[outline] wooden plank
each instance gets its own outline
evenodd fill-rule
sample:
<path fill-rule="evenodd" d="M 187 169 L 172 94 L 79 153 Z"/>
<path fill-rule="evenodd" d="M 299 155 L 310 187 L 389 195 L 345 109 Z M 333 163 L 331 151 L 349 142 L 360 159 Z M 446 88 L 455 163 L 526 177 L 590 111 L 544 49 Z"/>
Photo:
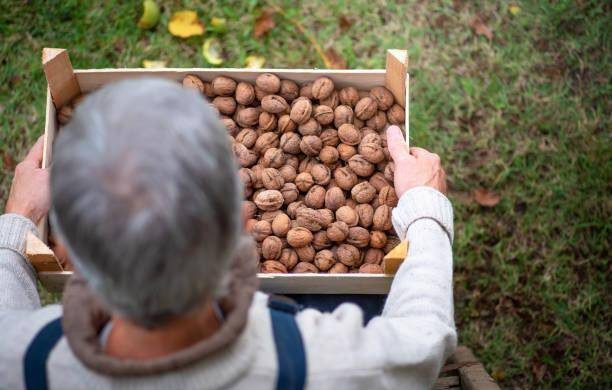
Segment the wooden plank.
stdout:
<path fill-rule="evenodd" d="M 386 274 L 395 274 L 399 268 L 401 264 L 405 259 L 407 255 L 409 245 L 408 241 L 403 241 L 395 247 L 388 253 L 384 257 L 382 262 L 383 272 Z"/>
<path fill-rule="evenodd" d="M 449 377 L 444 377 L 438 378 L 436 382 L 434 383 L 433 390 L 448 390 L 459 387 L 460 385 L 460 380 L 458 376 L 447 376 Z"/>
<path fill-rule="evenodd" d="M 28 260 L 33 265 L 37 272 L 50 271 L 62 271 L 62 268 L 58 260 L 51 249 L 40 240 L 35 234 L 28 232 L 26 240 L 26 249 L 25 253 Z"/>
<path fill-rule="evenodd" d="M 43 157 L 41 165 L 41 168 L 47 168 L 51 165 L 52 147 L 57 131 L 56 109 L 52 102 L 51 93 L 49 88 L 47 88 L 45 123 L 44 134 Z M 48 233 L 48 217 L 44 215 L 38 226 L 39 236 L 44 243 L 47 243 Z"/>
<path fill-rule="evenodd" d="M 42 52 L 42 58 L 43 68 L 51 94 L 53 102 L 56 108 L 60 108 L 71 101 L 72 99 L 80 94 L 80 88 L 73 71 L 72 65 L 69 58 L 67 50 L 63 49 L 49 48 L 44 48 Z"/>
<path fill-rule="evenodd" d="M 41 283 L 48 291 L 53 292 L 62 292 L 65 285 L 69 278 L 74 273 L 65 271 L 61 272 L 39 272 L 38 277 Z"/>
<path fill-rule="evenodd" d="M 457 363 L 461 381 L 462 389 L 469 390 L 500 390 L 500 388 L 494 380 L 489 376 L 484 367 L 476 358 L 470 349 L 464 346 L 459 346 L 453 355 L 449 358 L 449 362 Z"/>
<path fill-rule="evenodd" d="M 397 103 L 402 107 L 406 107 L 406 79 L 408 68 L 408 56 L 406 50 L 401 50 L 391 49 L 387 51 L 386 61 L 385 84 L 386 88 L 392 92 Z"/>

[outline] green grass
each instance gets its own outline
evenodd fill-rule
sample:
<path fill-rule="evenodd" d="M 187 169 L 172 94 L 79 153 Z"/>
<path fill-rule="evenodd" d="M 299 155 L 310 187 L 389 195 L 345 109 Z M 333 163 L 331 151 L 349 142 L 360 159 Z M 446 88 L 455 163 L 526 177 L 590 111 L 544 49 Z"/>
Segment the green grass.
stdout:
<path fill-rule="evenodd" d="M 407 48 L 410 54 L 412 79 L 412 143 L 440 153 L 445 164 L 456 214 L 455 271 L 456 317 L 462 343 L 470 346 L 505 388 L 600 388 L 612 386 L 610 346 L 610 257 L 612 168 L 610 160 L 611 65 L 609 25 L 610 4 L 596 1 L 517 2 L 522 12 L 512 16 L 506 2 L 401 1 L 396 3 L 366 0 L 346 1 L 280 2 L 289 16 L 302 22 L 324 48 L 333 46 L 347 61 L 350 68 L 383 68 L 386 48 Z M 164 2 L 161 23 L 152 31 L 138 31 L 139 2 L 98 2 L 95 7 L 84 2 L 59 1 L 53 6 L 40 1 L 12 2 L 0 0 L 0 208 L 7 198 L 14 161 L 18 161 L 43 128 L 45 83 L 40 64 L 40 51 L 45 46 L 69 48 L 75 68 L 140 67 L 143 59 L 163 59 L 172 67 L 207 67 L 200 53 L 201 37 L 181 40 L 168 35 L 166 28 L 171 10 L 196 9 L 206 22 L 213 16 L 228 18 L 228 31 L 222 37 L 228 67 L 242 67 L 247 54 L 264 55 L 270 68 L 323 67 L 322 61 L 305 38 L 288 21 L 276 15 L 276 28 L 260 41 L 252 37 L 252 24 L 262 6 L 262 2 Z M 497 191 L 503 200 L 491 210 L 480 207 L 472 200 L 471 191 L 479 186 Z M 475 35 L 469 23 L 477 13 L 493 31 L 493 39 Z M 342 32 L 338 20 L 341 15 L 354 22 Z"/>

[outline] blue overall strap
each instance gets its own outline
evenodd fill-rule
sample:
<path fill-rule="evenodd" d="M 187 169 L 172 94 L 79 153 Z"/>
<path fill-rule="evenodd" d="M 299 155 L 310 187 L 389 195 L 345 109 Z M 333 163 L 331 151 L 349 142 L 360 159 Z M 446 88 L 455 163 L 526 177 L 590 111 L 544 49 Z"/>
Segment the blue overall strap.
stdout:
<path fill-rule="evenodd" d="M 298 306 L 278 299 L 270 295 L 269 304 L 270 312 L 278 362 L 278 374 L 276 386 L 276 390 L 301 390 L 305 388 L 306 372 L 306 359 L 303 341 L 295 318 L 295 314 L 298 310 Z"/>
<path fill-rule="evenodd" d="M 61 316 L 46 325 L 39 331 L 31 342 L 26 351 L 24 358 L 24 381 L 26 390 L 48 390 L 47 371 L 46 367 L 48 358 L 52 350 L 61 338 L 63 334 L 61 322 Z"/>

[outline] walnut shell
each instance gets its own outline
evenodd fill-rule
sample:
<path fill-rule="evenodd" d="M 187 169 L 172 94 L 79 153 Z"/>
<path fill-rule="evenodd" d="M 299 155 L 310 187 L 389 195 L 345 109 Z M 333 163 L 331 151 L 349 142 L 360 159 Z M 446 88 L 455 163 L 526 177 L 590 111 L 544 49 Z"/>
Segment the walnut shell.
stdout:
<path fill-rule="evenodd" d="M 314 135 L 305 135 L 301 140 L 300 144 L 300 148 L 303 153 L 308 156 L 318 156 L 323 146 L 320 138 Z"/>
<path fill-rule="evenodd" d="M 240 179 L 244 187 L 251 187 L 254 180 L 254 175 L 250 169 L 246 168 L 240 168 L 238 172 L 239 176 Z"/>
<path fill-rule="evenodd" d="M 314 110 L 313 116 L 316 121 L 322 125 L 328 125 L 334 121 L 334 110 L 328 106 L 322 105 L 318 105 Z"/>
<path fill-rule="evenodd" d="M 252 174 L 253 172 L 252 184 L 253 188 L 258 189 L 263 188 L 263 182 L 261 181 L 261 177 L 264 167 L 260 165 L 255 165 L 251 168 Z"/>
<path fill-rule="evenodd" d="M 354 186 L 351 190 L 351 195 L 352 199 L 359 203 L 368 203 L 372 201 L 376 195 L 376 190 L 368 181 L 363 181 Z"/>
<path fill-rule="evenodd" d="M 253 201 L 245 200 L 243 201 L 242 202 L 242 211 L 243 217 L 246 221 L 247 220 L 254 218 L 254 217 L 257 212 L 257 208 Z"/>
<path fill-rule="evenodd" d="M 384 252 L 380 249 L 375 248 L 371 247 L 366 252 L 363 259 L 364 263 L 369 264 L 381 264 L 384 257 Z M 372 237 L 370 241 L 372 244 Z"/>
<path fill-rule="evenodd" d="M 378 110 L 376 114 L 366 121 L 367 126 L 377 131 L 381 131 L 387 127 L 387 117 L 385 112 L 380 110 Z"/>
<path fill-rule="evenodd" d="M 373 221 L 374 209 L 371 205 L 367 203 L 359 204 L 355 207 L 356 214 L 357 212 L 359 222 L 357 223 L 362 227 L 366 229 L 370 227 Z"/>
<path fill-rule="evenodd" d="M 311 170 L 311 174 L 315 183 L 319 185 L 326 185 L 330 182 L 331 178 L 331 173 L 330 169 L 326 166 L 322 164 L 315 164 Z"/>
<path fill-rule="evenodd" d="M 369 94 L 371 98 L 373 98 L 377 105 L 379 110 L 387 111 L 394 103 L 394 98 L 392 93 L 386 88 L 382 86 L 378 86 L 371 89 Z"/>
<path fill-rule="evenodd" d="M 280 262 L 289 270 L 293 269 L 298 262 L 298 258 L 297 254 L 294 249 L 290 248 L 286 248 L 281 251 L 281 255 L 279 259 L 277 260 Z"/>
<path fill-rule="evenodd" d="M 344 206 L 346 200 L 343 192 L 341 188 L 335 186 L 328 189 L 325 195 L 325 207 L 335 212 L 340 207 Z"/>
<path fill-rule="evenodd" d="M 294 101 L 293 105 L 290 112 L 290 119 L 296 123 L 301 124 L 306 123 L 310 119 L 312 112 L 312 104 L 309 99 L 303 98 L 299 98 Z"/>
<path fill-rule="evenodd" d="M 259 119 L 260 113 L 258 109 L 252 107 L 249 107 L 238 110 L 236 114 L 236 122 L 242 127 L 251 127 L 257 124 Z"/>
<path fill-rule="evenodd" d="M 320 250 L 325 249 L 331 247 L 332 243 L 329 239 L 326 232 L 322 230 L 315 233 L 314 232 L 312 245 L 315 250 Z"/>
<path fill-rule="evenodd" d="M 273 210 L 278 210 L 283 204 L 284 200 L 282 194 L 277 190 L 264 190 L 258 194 L 254 201 L 257 206 L 262 210 L 266 211 Z"/>
<path fill-rule="evenodd" d="M 298 125 L 298 131 L 302 136 L 311 135 L 319 136 L 321 132 L 321 126 L 314 118 L 310 118 L 309 120 L 302 124 Z"/>
<path fill-rule="evenodd" d="M 334 170 L 334 179 L 337 186 L 344 190 L 351 190 L 357 183 L 358 179 L 356 174 L 348 167 L 341 167 Z"/>
<path fill-rule="evenodd" d="M 229 134 L 232 136 L 236 136 L 239 130 L 238 126 L 233 119 L 229 118 L 220 118 L 221 122 L 224 126 Z"/>
<path fill-rule="evenodd" d="M 341 221 L 345 223 L 350 227 L 355 227 L 358 223 L 358 216 L 355 210 L 349 206 L 344 205 L 346 206 L 342 206 L 336 210 L 336 220 Z"/>
<path fill-rule="evenodd" d="M 347 238 L 349 231 L 349 226 L 345 222 L 341 221 L 336 221 L 331 224 L 327 229 L 326 233 L 328 237 L 331 241 L 338 242 L 342 242 Z"/>
<path fill-rule="evenodd" d="M 298 259 L 303 262 L 309 262 L 309 263 L 313 262 L 314 258 L 316 254 L 316 251 L 312 245 L 307 245 L 302 247 L 296 248 L 294 248 L 298 256 Z"/>
<path fill-rule="evenodd" d="M 332 146 L 323 146 L 319 154 L 319 159 L 325 164 L 331 165 L 337 162 L 339 158 L 339 154 L 336 148 Z"/>
<path fill-rule="evenodd" d="M 285 205 L 289 205 L 290 203 L 294 202 L 298 199 L 299 195 L 299 191 L 294 183 L 288 183 L 286 182 L 282 188 L 281 187 L 280 191 L 283 196 L 284 200 L 283 204 Z"/>
<path fill-rule="evenodd" d="M 363 120 L 367 120 L 376 114 L 378 108 L 377 104 L 375 100 L 368 96 L 369 97 L 364 97 L 358 101 L 355 107 L 355 116 L 359 119 Z"/>
<path fill-rule="evenodd" d="M 298 169 L 299 173 L 306 172 L 310 173 L 313 166 L 319 162 L 315 159 L 317 158 L 307 156 L 307 157 L 303 158 L 299 163 Z"/>
<path fill-rule="evenodd" d="M 213 91 L 216 95 L 221 96 L 226 96 L 228 97 L 233 95 L 235 91 L 237 86 L 236 82 L 232 79 L 224 76 L 218 76 L 213 79 L 211 83 Z"/>
<path fill-rule="evenodd" d="M 263 273 L 288 273 L 287 269 L 284 264 L 276 260 L 267 260 L 263 262 L 262 262 L 260 266 L 260 272 Z"/>
<path fill-rule="evenodd" d="M 314 263 L 320 270 L 325 271 L 329 270 L 336 262 L 334 253 L 330 250 L 325 249 L 318 252 L 315 256 Z"/>
<path fill-rule="evenodd" d="M 391 207 L 396 207 L 398 202 L 398 198 L 394 189 L 392 186 L 386 186 L 382 188 L 381 188 L 379 192 L 378 201 L 380 205 L 384 204 Z"/>
<path fill-rule="evenodd" d="M 347 243 L 355 246 L 359 248 L 363 248 L 369 245 L 370 235 L 368 230 L 359 226 L 349 227 L 349 233 L 347 239 Z"/>
<path fill-rule="evenodd" d="M 303 207 L 308 207 L 304 205 L 302 201 L 295 201 L 290 203 L 287 207 L 287 213 L 290 218 L 295 218 L 298 210 Z"/>
<path fill-rule="evenodd" d="M 277 126 L 277 119 L 275 115 L 271 113 L 264 111 L 260 111 L 258 119 L 258 130 L 261 132 L 269 132 L 275 130 Z"/>
<path fill-rule="evenodd" d="M 364 158 L 361 154 L 357 154 L 353 156 L 348 160 L 348 165 L 351 169 L 353 171 L 359 176 L 363 177 L 367 177 L 371 176 L 374 172 L 375 166 Z"/>
<path fill-rule="evenodd" d="M 291 220 L 287 214 L 281 212 L 276 215 L 272 221 L 271 225 L 272 231 L 277 237 L 285 237 L 287 233 L 291 227 Z"/>
<path fill-rule="evenodd" d="M 325 195 L 326 191 L 325 188 L 319 185 L 314 185 L 308 191 L 305 196 L 304 200 L 304 204 L 309 207 L 316 209 L 321 209 L 324 205 Z"/>
<path fill-rule="evenodd" d="M 313 99 L 312 91 L 312 87 L 313 83 L 311 82 L 307 82 L 300 87 L 300 92 L 299 90 L 300 96 L 301 97 L 303 97 L 309 99 Z"/>
<path fill-rule="evenodd" d="M 311 174 L 307 172 L 303 172 L 299 174 L 298 174 L 295 180 L 295 183 L 298 189 L 302 192 L 307 192 L 314 184 L 314 180 Z"/>
<path fill-rule="evenodd" d="M 334 125 L 337 129 L 342 125 L 348 123 L 353 123 L 354 118 L 354 114 L 353 110 L 350 106 L 344 105 L 338 105 L 334 110 Z"/>
<path fill-rule="evenodd" d="M 319 136 L 324 146 L 330 146 L 334 147 L 338 146 L 339 142 L 339 138 L 337 132 L 337 130 L 332 128 L 328 128 L 324 130 L 323 130 Z"/>
<path fill-rule="evenodd" d="M 257 134 L 254 129 L 248 128 L 244 128 L 246 129 L 243 129 L 236 135 L 235 140 L 240 143 L 244 145 L 247 149 L 253 147 L 257 139 Z"/>
<path fill-rule="evenodd" d="M 337 262 L 329 269 L 328 273 L 333 274 L 337 274 L 348 273 L 349 271 L 348 267 L 345 265 L 339 262 Z"/>
<path fill-rule="evenodd" d="M 323 208 L 318 210 L 319 213 L 321 217 L 322 228 L 325 229 L 332 223 L 335 221 L 335 213 L 331 210 Z"/>
<path fill-rule="evenodd" d="M 301 139 L 298 133 L 288 132 L 290 133 L 285 133 L 281 135 L 280 142 L 280 146 L 283 151 L 287 153 L 294 154 L 298 154 L 301 152 L 300 145 Z"/>
<path fill-rule="evenodd" d="M 288 244 L 294 248 L 298 248 L 303 247 L 308 245 L 312 242 L 313 238 L 311 231 L 303 227 L 296 227 L 289 230 L 286 235 Z"/>
<path fill-rule="evenodd" d="M 275 94 L 279 91 L 281 86 L 281 82 L 279 78 L 275 75 L 270 73 L 263 73 L 258 76 L 255 81 L 256 86 L 260 89 L 267 94 Z"/>
<path fill-rule="evenodd" d="M 383 270 L 381 266 L 377 264 L 362 264 L 359 269 L 359 273 L 379 274 L 383 274 Z"/>
<path fill-rule="evenodd" d="M 279 168 L 285 164 L 286 160 L 286 155 L 281 149 L 277 148 L 268 148 L 264 154 L 263 159 L 264 164 L 270 167 L 275 168 Z"/>
<path fill-rule="evenodd" d="M 320 231 L 324 222 L 321 215 L 318 210 L 315 210 L 307 207 L 303 207 L 296 211 L 296 219 L 297 225 L 306 228 L 312 232 Z"/>
<path fill-rule="evenodd" d="M 338 92 L 334 91 L 325 99 L 320 99 L 319 102 L 321 105 L 325 105 L 333 109 L 335 109 L 339 104 Z"/>
<path fill-rule="evenodd" d="M 298 85 L 294 81 L 288 80 L 281 80 L 279 95 L 284 98 L 288 103 L 296 99 L 299 95 L 299 89 Z"/>
<path fill-rule="evenodd" d="M 286 164 L 279 168 L 279 172 L 283 178 L 286 183 L 290 183 L 293 184 L 297 175 L 295 168 L 290 165 Z"/>
<path fill-rule="evenodd" d="M 384 248 L 387 242 L 387 236 L 384 232 L 380 231 L 371 231 L 370 234 L 370 241 L 369 245 L 373 248 L 377 248 L 380 249 Z"/>
<path fill-rule="evenodd" d="M 357 89 L 353 87 L 342 88 L 339 92 L 339 99 L 342 105 L 345 105 L 351 107 L 355 107 L 360 98 Z"/>
<path fill-rule="evenodd" d="M 263 240 L 262 245 L 262 255 L 264 259 L 269 260 L 275 260 L 280 258 L 281 253 L 283 245 L 281 239 L 275 236 L 268 236 Z"/>
<path fill-rule="evenodd" d="M 254 165 L 257 161 L 258 157 L 257 153 L 254 152 L 242 144 L 236 142 L 233 146 L 234 153 L 237 158 L 238 162 L 241 167 L 249 167 Z"/>
<path fill-rule="evenodd" d="M 357 149 L 353 146 L 342 143 L 337 147 L 337 149 L 338 153 L 341 160 L 346 161 L 350 160 L 350 158 L 357 154 Z"/>
<path fill-rule="evenodd" d="M 265 168 L 262 173 L 262 177 L 261 177 L 264 187 L 269 190 L 280 190 L 285 185 L 284 180 L 280 173 L 277 169 L 273 168 Z"/>
<path fill-rule="evenodd" d="M 212 104 L 221 114 L 227 115 L 231 115 L 235 112 L 236 108 L 236 102 L 234 98 L 230 96 L 218 96 L 213 99 Z"/>
<path fill-rule="evenodd" d="M 263 97 L 261 101 L 261 106 L 263 110 L 270 113 L 277 114 L 284 112 L 289 108 L 289 106 L 284 98 L 280 96 L 276 95 L 268 95 Z"/>
<path fill-rule="evenodd" d="M 312 95 L 314 98 L 319 100 L 324 99 L 330 96 L 334 90 L 334 82 L 329 78 L 324 76 L 320 77 L 313 82 L 312 89 Z"/>
<path fill-rule="evenodd" d="M 374 213 L 373 222 L 373 229 L 383 231 L 389 230 L 392 228 L 392 224 L 391 219 L 392 211 L 391 207 L 385 205 L 381 205 L 376 208 Z"/>
<path fill-rule="evenodd" d="M 252 226 L 251 230 L 251 234 L 255 240 L 260 242 L 264 240 L 264 239 L 272 234 L 271 224 L 269 222 L 261 220 L 263 221 L 258 221 Z"/>
<path fill-rule="evenodd" d="M 362 139 L 358 147 L 358 153 L 371 163 L 376 164 L 384 160 L 385 156 L 383 152 L 382 142 L 378 134 L 366 134 Z"/>
<path fill-rule="evenodd" d="M 186 75 L 183 80 L 182 84 L 184 88 L 189 89 L 195 90 L 201 93 L 204 93 L 204 82 L 198 77 L 194 75 Z"/>
<path fill-rule="evenodd" d="M 404 108 L 403 108 L 397 104 L 393 104 L 389 109 L 387 112 L 387 118 L 389 122 L 389 123 L 397 125 L 403 125 L 405 121 L 405 112 Z"/>
<path fill-rule="evenodd" d="M 255 99 L 255 91 L 253 86 L 249 83 L 243 82 L 239 82 L 236 87 L 235 96 L 236 101 L 240 104 L 247 106 L 253 103 Z"/>
<path fill-rule="evenodd" d="M 317 267 L 313 264 L 308 262 L 302 262 L 304 261 L 297 263 L 297 265 L 293 268 L 291 272 L 294 273 L 318 273 L 319 271 Z"/>
<path fill-rule="evenodd" d="M 278 147 L 279 143 L 279 138 L 277 133 L 271 132 L 267 132 L 260 135 L 256 141 L 253 147 L 253 151 L 262 155 L 269 149 Z"/>
<path fill-rule="evenodd" d="M 386 166 L 384 170 L 384 176 L 387 181 L 392 182 L 394 181 L 394 162 L 392 161 L 390 161 Z"/>
<path fill-rule="evenodd" d="M 338 136 L 341 141 L 345 144 L 350 145 L 358 145 L 361 140 L 361 132 L 357 129 L 356 129 L 354 125 L 349 123 L 346 123 L 341 125 L 338 129 Z"/>
<path fill-rule="evenodd" d="M 342 244 L 338 246 L 336 252 L 336 256 L 339 261 L 345 265 L 349 267 L 357 266 L 360 262 L 361 258 L 359 250 L 355 246 L 347 244 Z"/>
<path fill-rule="evenodd" d="M 378 192 L 380 192 L 382 188 L 383 188 L 390 185 L 389 181 L 385 178 L 384 174 L 380 172 L 376 172 L 370 177 L 369 182 L 375 187 Z"/>

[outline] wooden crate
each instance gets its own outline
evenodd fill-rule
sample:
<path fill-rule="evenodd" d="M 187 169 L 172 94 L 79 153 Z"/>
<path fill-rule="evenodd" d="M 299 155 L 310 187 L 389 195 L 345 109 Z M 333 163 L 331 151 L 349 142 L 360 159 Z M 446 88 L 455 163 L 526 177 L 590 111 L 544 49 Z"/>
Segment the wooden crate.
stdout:
<path fill-rule="evenodd" d="M 239 81 L 245 81 L 253 83 L 258 75 L 265 72 L 271 72 L 283 79 L 295 80 L 298 84 L 311 81 L 323 75 L 330 77 L 338 87 L 353 86 L 359 89 L 369 90 L 373 87 L 384 85 L 393 93 L 397 103 L 405 108 L 407 92 L 407 52 L 402 50 L 388 50 L 386 69 L 368 70 L 272 69 L 167 68 L 159 69 L 97 69 L 73 70 L 67 52 L 62 49 L 44 49 L 43 54 L 43 65 L 48 83 L 45 128 L 45 141 L 43 157 L 43 167 L 48 167 L 52 160 L 53 142 L 58 129 L 56 117 L 56 109 L 69 101 L 81 92 L 87 93 L 109 83 L 121 80 L 145 77 L 160 77 L 180 82 L 187 74 L 193 74 L 208 82 L 218 75 L 225 75 Z M 393 278 L 392 274 L 258 274 L 262 290 L 279 294 L 387 294 Z M 59 270 L 55 271 L 39 270 L 38 275 L 43 285 L 51 291 L 61 291 L 65 283 L 72 273 Z M 41 237 L 46 237 L 47 231 L 46 219 L 39 227 Z"/>

